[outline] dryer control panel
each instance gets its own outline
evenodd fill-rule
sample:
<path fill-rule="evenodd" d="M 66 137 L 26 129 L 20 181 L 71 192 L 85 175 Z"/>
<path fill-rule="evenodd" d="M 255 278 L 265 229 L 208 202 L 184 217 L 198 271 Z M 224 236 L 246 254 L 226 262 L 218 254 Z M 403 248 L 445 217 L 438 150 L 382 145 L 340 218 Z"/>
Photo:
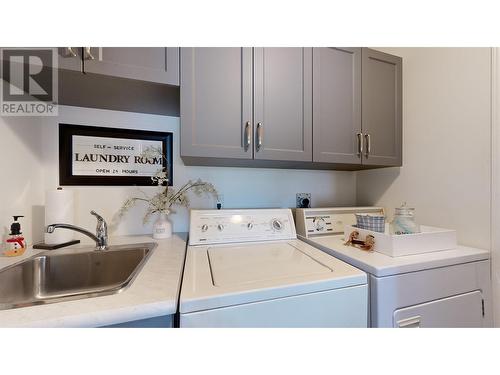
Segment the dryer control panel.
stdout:
<path fill-rule="evenodd" d="M 307 238 L 316 236 L 338 234 L 342 234 L 346 225 L 356 225 L 355 213 L 373 213 L 384 214 L 383 208 L 377 207 L 338 207 L 334 208 L 320 208 L 296 209 L 296 215 L 297 235 Z"/>
<path fill-rule="evenodd" d="M 296 239 L 296 234 L 294 220 L 290 209 L 250 209 L 246 210 L 191 210 L 190 215 L 190 224 L 189 245 L 219 244 L 228 243 L 241 242 Z"/>

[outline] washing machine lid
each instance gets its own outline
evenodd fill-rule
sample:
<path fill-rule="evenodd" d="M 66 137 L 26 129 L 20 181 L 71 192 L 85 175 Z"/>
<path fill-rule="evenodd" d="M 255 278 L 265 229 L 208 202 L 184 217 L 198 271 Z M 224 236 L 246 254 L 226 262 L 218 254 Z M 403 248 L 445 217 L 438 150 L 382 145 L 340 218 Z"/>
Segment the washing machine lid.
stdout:
<path fill-rule="evenodd" d="M 321 251 L 301 241 L 294 240 L 260 243 L 201 246 L 189 246 L 187 255 L 180 301 L 180 312 L 185 313 L 255 302 L 366 284 L 367 276 L 364 272 Z"/>
<path fill-rule="evenodd" d="M 490 256 L 489 251 L 462 246 L 458 246 L 454 249 L 406 256 L 392 257 L 381 253 L 364 251 L 354 247 L 344 245 L 344 235 L 333 235 L 322 237 L 305 239 L 301 235 L 300 239 L 366 272 L 378 277 L 382 277 L 423 270 L 460 264 L 477 261 L 487 260 Z"/>
<path fill-rule="evenodd" d="M 234 246 L 230 247 L 218 246 L 208 247 L 207 251 L 211 269 L 213 284 L 218 287 L 223 287 L 257 283 L 268 281 L 278 281 L 282 279 L 320 275 L 327 275 L 333 272 L 333 269 L 308 255 L 290 243 L 283 242 L 272 244 L 259 244 L 251 246 Z"/>

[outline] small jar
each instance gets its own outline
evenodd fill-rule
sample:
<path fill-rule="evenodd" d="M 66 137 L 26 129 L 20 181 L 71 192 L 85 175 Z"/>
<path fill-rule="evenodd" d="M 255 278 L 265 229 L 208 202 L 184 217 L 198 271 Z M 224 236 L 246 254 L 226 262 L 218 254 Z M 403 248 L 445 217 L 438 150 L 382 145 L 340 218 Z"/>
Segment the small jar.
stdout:
<path fill-rule="evenodd" d="M 415 208 L 406 207 L 406 202 L 401 207 L 395 208 L 395 212 L 394 217 L 390 225 L 390 233 L 395 235 L 420 233 L 420 226 L 416 223 L 415 218 Z"/>

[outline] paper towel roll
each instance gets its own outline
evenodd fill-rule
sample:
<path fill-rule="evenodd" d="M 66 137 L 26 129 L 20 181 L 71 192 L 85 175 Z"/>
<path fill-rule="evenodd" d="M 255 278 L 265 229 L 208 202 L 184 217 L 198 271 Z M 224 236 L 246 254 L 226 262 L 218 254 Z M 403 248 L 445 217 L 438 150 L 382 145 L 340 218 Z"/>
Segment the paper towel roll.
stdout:
<path fill-rule="evenodd" d="M 74 224 L 75 219 L 74 200 L 74 195 L 73 191 L 60 189 L 46 192 L 45 201 L 45 226 L 52 224 L 59 223 Z M 52 233 L 45 233 L 45 244 L 55 244 L 64 243 L 73 240 L 76 232 L 66 229 L 57 229 Z"/>

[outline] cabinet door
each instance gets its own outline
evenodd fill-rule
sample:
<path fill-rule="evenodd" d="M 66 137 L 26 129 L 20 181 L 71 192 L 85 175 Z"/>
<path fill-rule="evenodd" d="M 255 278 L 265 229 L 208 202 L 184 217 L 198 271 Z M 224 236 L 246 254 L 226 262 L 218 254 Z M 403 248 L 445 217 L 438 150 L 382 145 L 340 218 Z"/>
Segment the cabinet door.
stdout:
<path fill-rule="evenodd" d="M 57 47 L 58 57 L 58 68 L 61 69 L 83 72 L 83 63 L 81 53 L 82 50 L 81 47 Z"/>
<path fill-rule="evenodd" d="M 153 48 L 137 47 L 83 47 L 84 71 L 87 73 L 93 73 L 159 83 L 175 85 L 179 85 L 179 48 L 169 48 L 157 47 Z"/>
<path fill-rule="evenodd" d="M 298 161 L 312 161 L 312 48 L 254 48 L 254 96 L 255 150 L 254 155 L 255 159 Z"/>
<path fill-rule="evenodd" d="M 252 159 L 253 155 L 251 146 L 252 130 L 252 48 L 181 48 L 181 156 L 196 157 Z"/>
<path fill-rule="evenodd" d="M 361 164 L 361 154 L 359 150 L 361 139 L 361 48 L 313 48 L 313 55 L 313 162 Z"/>
<path fill-rule="evenodd" d="M 49 48 L 55 50 L 57 55 L 58 69 L 72 70 L 82 72 L 83 70 L 81 51 L 81 47 L 41 47 L 44 48 Z M 54 67 L 53 64 L 48 65 L 49 66 Z"/>
<path fill-rule="evenodd" d="M 362 129 L 365 140 L 365 147 L 363 157 L 363 164 L 383 166 L 402 166 L 402 58 L 366 48 L 362 49 Z"/>

